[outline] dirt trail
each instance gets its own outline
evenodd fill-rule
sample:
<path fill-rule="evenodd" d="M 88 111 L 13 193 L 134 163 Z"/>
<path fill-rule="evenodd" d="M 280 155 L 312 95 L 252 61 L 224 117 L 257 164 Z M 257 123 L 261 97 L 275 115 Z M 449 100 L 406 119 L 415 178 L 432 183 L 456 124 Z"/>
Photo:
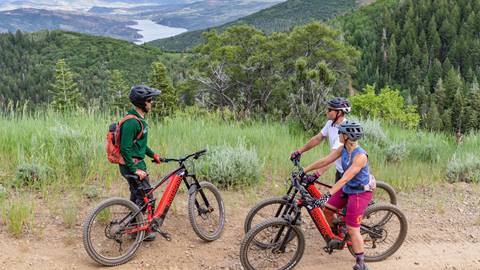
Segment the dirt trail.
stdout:
<path fill-rule="evenodd" d="M 383 262 L 369 264 L 371 269 L 465 269 L 480 270 L 480 189 L 478 185 L 455 184 L 420 190 L 415 193 L 399 194 L 400 207 L 407 216 L 409 224 L 407 240 L 398 252 Z M 204 243 L 197 238 L 190 226 L 186 212 L 186 198 L 183 194 L 176 198 L 176 213 L 170 213 L 164 225 L 165 230 L 173 235 L 171 243 L 159 237 L 155 242 L 144 244 L 132 261 L 114 269 L 241 269 L 238 257 L 240 242 L 243 236 L 243 218 L 254 202 L 239 193 L 223 192 L 227 213 L 227 222 L 222 239 L 212 243 Z M 0 226 L 0 269 L 96 269 L 101 268 L 90 259 L 84 250 L 82 243 L 80 223 L 72 233 L 66 230 L 52 217 L 50 223 L 46 222 L 36 233 L 18 240 L 7 235 L 5 227 Z M 324 242 L 315 230 L 303 228 L 306 233 L 306 252 L 296 269 L 340 269 L 350 270 L 354 260 L 348 251 L 339 251 L 329 255 L 322 250 Z"/>

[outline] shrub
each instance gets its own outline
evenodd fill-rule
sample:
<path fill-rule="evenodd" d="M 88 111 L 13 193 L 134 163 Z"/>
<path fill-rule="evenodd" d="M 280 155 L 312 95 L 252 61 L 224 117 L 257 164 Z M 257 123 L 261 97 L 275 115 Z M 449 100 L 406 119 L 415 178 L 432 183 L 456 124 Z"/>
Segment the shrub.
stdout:
<path fill-rule="evenodd" d="M 370 117 L 382 119 L 384 121 L 397 123 L 407 128 L 416 128 L 420 121 L 420 117 L 416 111 L 416 107 L 411 105 L 405 105 L 404 98 L 400 95 L 399 91 L 390 89 L 388 86 L 380 90 L 380 94 L 376 96 L 374 86 L 367 85 L 363 94 L 352 96 L 351 100 L 353 107 L 353 111 L 363 117 Z"/>
<path fill-rule="evenodd" d="M 360 120 L 354 117 L 348 117 L 349 120 L 355 121 L 361 123 L 364 129 L 364 138 L 369 141 L 373 143 L 381 146 L 385 145 L 388 138 L 387 137 L 380 124 L 380 121 L 373 119 Z"/>
<path fill-rule="evenodd" d="M 95 199 L 99 197 L 99 192 L 96 186 L 92 185 L 88 185 L 83 188 L 83 194 L 89 199 Z"/>
<path fill-rule="evenodd" d="M 33 203 L 28 201 L 27 197 L 11 203 L 10 208 L 7 212 L 7 221 L 8 219 L 7 227 L 8 231 L 17 237 L 21 235 L 26 229 L 32 228 L 33 221 L 34 215 L 34 208 Z"/>
<path fill-rule="evenodd" d="M 47 180 L 50 175 L 52 171 L 50 167 L 44 165 L 33 163 L 22 163 L 17 167 L 16 176 L 13 185 L 17 187 L 26 186 L 39 185 L 43 181 Z"/>
<path fill-rule="evenodd" d="M 230 188 L 253 185 L 259 181 L 261 170 L 261 165 L 255 150 L 250 150 L 245 147 L 244 143 L 239 143 L 236 147 L 224 146 L 213 148 L 208 153 L 197 165 L 197 172 L 201 179 L 207 179 L 220 187 L 226 188 Z"/>
<path fill-rule="evenodd" d="M 480 182 L 480 158 L 475 154 L 469 154 L 464 157 L 459 157 L 454 155 L 451 159 L 447 165 L 446 177 L 447 181 L 452 182 L 476 182 L 476 183 Z"/>
<path fill-rule="evenodd" d="M 394 144 L 390 146 L 386 149 L 385 157 L 388 162 L 400 162 L 408 156 L 408 152 L 407 149 L 406 144 L 407 143 L 403 142 L 402 143 Z"/>
<path fill-rule="evenodd" d="M 412 156 L 414 156 L 420 161 L 426 161 L 434 163 L 436 163 L 440 161 L 440 155 L 438 145 L 436 147 L 434 144 L 430 143 L 426 144 L 418 143 L 417 144 L 413 144 L 408 148 L 410 148 L 409 152 L 410 152 Z"/>
<path fill-rule="evenodd" d="M 74 228 L 74 227 L 76 224 L 77 219 L 78 209 L 74 203 L 70 202 L 61 209 L 61 213 L 63 221 L 64 224 L 66 228 Z"/>
<path fill-rule="evenodd" d="M 8 192 L 6 188 L 1 184 L 0 185 L 0 201 L 6 198 L 8 194 Z"/>

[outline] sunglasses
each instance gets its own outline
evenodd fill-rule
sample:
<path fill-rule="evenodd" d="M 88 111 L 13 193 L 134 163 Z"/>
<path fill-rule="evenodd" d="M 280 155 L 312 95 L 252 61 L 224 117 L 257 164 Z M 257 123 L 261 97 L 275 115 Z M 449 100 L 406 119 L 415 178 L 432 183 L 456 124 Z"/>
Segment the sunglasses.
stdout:
<path fill-rule="evenodd" d="M 147 99 L 146 102 L 148 103 L 152 103 L 153 99 Z"/>
<path fill-rule="evenodd" d="M 339 111 L 338 110 L 330 108 L 327 108 L 327 112 L 335 111 Z"/>

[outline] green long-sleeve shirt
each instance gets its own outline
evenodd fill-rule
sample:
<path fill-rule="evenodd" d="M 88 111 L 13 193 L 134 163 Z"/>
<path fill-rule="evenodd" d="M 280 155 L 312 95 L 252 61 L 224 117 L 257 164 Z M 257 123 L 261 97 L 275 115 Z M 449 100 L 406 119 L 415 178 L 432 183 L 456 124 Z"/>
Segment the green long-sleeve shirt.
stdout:
<path fill-rule="evenodd" d="M 148 124 L 145 119 L 141 117 L 135 109 L 131 109 L 126 113 L 137 116 L 142 122 L 144 127 L 143 134 L 138 141 L 136 140 L 137 136 L 141 130 L 141 126 L 139 122 L 135 119 L 129 119 L 123 123 L 120 129 L 120 152 L 125 162 L 125 165 L 130 172 L 134 174 L 137 169 L 140 169 L 146 171 L 146 164 L 144 160 L 145 156 L 146 155 L 153 158 L 154 152 L 147 146 L 148 136 Z M 134 163 L 134 158 L 140 160 L 138 163 Z"/>

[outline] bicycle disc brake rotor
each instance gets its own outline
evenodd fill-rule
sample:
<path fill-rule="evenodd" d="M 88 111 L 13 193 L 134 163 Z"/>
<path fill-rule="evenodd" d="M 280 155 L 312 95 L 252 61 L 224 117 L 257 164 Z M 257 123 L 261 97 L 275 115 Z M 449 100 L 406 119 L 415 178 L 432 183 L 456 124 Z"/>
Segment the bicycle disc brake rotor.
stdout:
<path fill-rule="evenodd" d="M 105 235 L 108 239 L 117 240 L 117 241 L 121 239 L 123 232 L 122 234 L 122 229 L 123 229 L 120 222 L 116 221 L 111 221 L 105 228 Z"/>
<path fill-rule="evenodd" d="M 375 248 L 377 243 L 381 243 L 385 241 L 386 240 L 388 236 L 388 232 L 384 229 L 381 227 L 374 226 L 369 233 L 369 235 L 372 240 L 372 247 Z"/>

